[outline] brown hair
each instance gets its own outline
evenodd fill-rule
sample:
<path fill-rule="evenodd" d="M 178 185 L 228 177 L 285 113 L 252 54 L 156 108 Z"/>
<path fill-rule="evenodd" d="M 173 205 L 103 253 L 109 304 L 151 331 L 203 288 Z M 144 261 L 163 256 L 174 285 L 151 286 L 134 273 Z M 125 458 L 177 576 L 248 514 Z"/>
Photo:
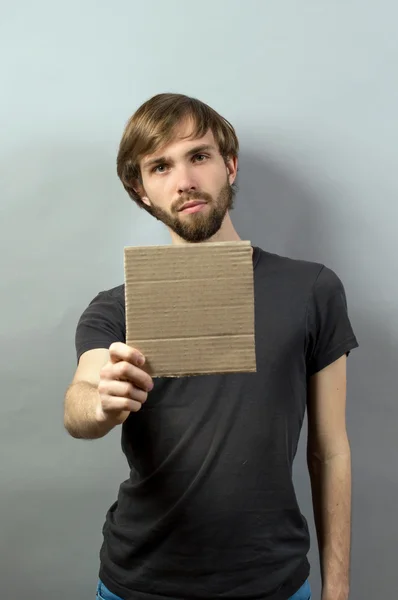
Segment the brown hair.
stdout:
<path fill-rule="evenodd" d="M 142 181 L 139 163 L 143 156 L 153 153 L 160 147 L 170 142 L 173 138 L 176 126 L 184 119 L 188 117 L 192 118 L 194 123 L 193 138 L 202 137 L 210 129 L 213 134 L 221 155 L 226 159 L 238 155 L 239 143 L 233 126 L 224 118 L 208 105 L 197 99 L 180 94 L 165 93 L 154 96 L 144 103 L 127 122 L 119 147 L 117 158 L 117 173 L 124 187 L 132 199 L 142 208 L 147 208 L 140 198 L 134 187 L 137 181 Z"/>

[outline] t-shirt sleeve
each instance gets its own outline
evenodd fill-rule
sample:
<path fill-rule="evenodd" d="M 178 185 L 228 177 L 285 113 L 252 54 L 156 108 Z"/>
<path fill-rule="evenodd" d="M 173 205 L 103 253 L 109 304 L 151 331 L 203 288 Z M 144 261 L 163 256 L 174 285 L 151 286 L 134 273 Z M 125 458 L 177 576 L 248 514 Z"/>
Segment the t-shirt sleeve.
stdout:
<path fill-rule="evenodd" d="M 117 296 L 109 291 L 99 292 L 89 304 L 82 314 L 78 322 L 75 335 L 75 345 L 78 362 L 82 354 L 90 349 L 103 348 L 108 349 L 112 343 L 119 341 L 125 343 L 125 313 L 124 308 Z"/>
<path fill-rule="evenodd" d="M 359 346 L 348 315 L 346 293 L 343 285 L 337 274 L 327 267 L 322 266 L 313 288 L 308 307 L 307 318 L 307 371 L 310 376 L 321 370 L 345 354 L 348 355 L 351 350 Z"/>

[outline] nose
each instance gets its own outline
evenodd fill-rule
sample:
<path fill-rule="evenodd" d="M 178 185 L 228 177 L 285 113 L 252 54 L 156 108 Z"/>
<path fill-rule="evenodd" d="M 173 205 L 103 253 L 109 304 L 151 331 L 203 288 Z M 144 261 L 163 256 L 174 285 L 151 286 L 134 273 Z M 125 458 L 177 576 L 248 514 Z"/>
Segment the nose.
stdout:
<path fill-rule="evenodd" d="M 179 195 L 197 190 L 198 188 L 196 180 L 195 180 L 191 171 L 189 167 L 185 166 L 179 169 L 178 173 L 177 186 L 177 190 Z"/>

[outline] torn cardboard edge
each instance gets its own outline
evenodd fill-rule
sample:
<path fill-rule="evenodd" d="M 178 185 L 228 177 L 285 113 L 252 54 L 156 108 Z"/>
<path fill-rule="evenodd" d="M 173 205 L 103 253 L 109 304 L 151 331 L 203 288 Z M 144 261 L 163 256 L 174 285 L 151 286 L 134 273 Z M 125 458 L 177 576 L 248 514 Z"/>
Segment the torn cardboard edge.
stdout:
<path fill-rule="evenodd" d="M 146 358 L 145 370 L 153 377 L 177 377 L 215 374 L 256 372 L 254 313 L 254 286 L 252 249 L 250 241 L 233 242 L 208 242 L 198 244 L 126 247 L 124 253 L 126 322 L 126 343 L 142 352 Z"/>

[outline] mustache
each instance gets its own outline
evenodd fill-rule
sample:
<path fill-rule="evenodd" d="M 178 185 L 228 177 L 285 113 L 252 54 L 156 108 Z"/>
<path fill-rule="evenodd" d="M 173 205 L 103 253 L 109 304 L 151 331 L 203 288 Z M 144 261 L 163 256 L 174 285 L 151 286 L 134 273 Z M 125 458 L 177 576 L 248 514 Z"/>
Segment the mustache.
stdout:
<path fill-rule="evenodd" d="M 183 194 L 179 199 L 174 205 L 173 210 L 178 211 L 186 202 L 198 200 L 198 201 L 202 200 L 206 202 L 212 202 L 212 196 L 208 193 L 197 191 L 193 191 L 188 193 Z"/>

